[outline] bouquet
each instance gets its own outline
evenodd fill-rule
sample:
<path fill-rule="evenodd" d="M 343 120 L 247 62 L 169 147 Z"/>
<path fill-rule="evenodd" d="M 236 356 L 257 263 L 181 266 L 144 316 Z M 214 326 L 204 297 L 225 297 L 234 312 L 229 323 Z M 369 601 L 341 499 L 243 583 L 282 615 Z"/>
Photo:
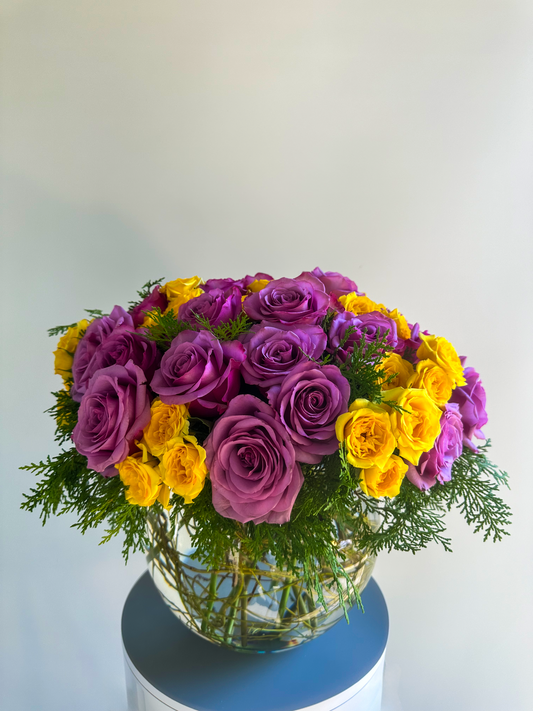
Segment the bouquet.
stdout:
<path fill-rule="evenodd" d="M 455 506 L 485 539 L 501 540 L 510 518 L 509 507 L 498 497 L 498 486 L 507 484 L 507 475 L 489 462 L 483 428 L 487 421 L 485 392 L 479 375 L 444 337 L 432 335 L 400 313 L 370 299 L 349 277 L 316 269 L 293 278 L 274 279 L 263 272 L 237 280 L 193 278 L 148 282 L 127 309 L 116 305 L 109 314 L 90 309 L 80 322 L 51 329 L 50 335 L 61 335 L 55 354 L 55 370 L 64 381 L 49 412 L 56 420 L 56 441 L 65 448 L 57 455 L 24 468 L 40 476 L 21 506 L 30 511 L 39 508 L 44 523 L 50 515 L 74 512 L 81 532 L 105 522 L 104 542 L 122 532 L 126 560 L 130 551 L 147 550 L 159 589 L 175 611 L 191 628 L 215 641 L 246 648 L 259 638 L 263 646 L 296 644 L 318 633 L 336 609 L 342 613 L 355 601 L 370 574 L 373 558 L 380 550 L 418 551 L 434 540 L 450 550 L 443 516 Z"/>

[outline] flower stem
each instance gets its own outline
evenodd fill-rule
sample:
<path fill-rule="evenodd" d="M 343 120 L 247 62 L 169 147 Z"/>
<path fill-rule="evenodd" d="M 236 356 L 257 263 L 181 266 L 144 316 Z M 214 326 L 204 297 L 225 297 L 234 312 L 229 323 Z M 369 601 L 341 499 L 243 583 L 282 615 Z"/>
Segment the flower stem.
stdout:
<path fill-rule="evenodd" d="M 286 578 L 285 583 L 286 585 L 283 590 L 280 602 L 279 609 L 279 616 L 280 622 L 283 622 L 283 618 L 286 610 L 288 601 L 292 587 Z"/>
<path fill-rule="evenodd" d="M 209 624 L 209 620 L 216 598 L 217 582 L 218 576 L 217 572 L 213 572 L 210 577 L 209 591 L 208 596 L 208 601 L 206 607 L 206 611 L 202 621 L 201 631 L 205 633 Z"/>

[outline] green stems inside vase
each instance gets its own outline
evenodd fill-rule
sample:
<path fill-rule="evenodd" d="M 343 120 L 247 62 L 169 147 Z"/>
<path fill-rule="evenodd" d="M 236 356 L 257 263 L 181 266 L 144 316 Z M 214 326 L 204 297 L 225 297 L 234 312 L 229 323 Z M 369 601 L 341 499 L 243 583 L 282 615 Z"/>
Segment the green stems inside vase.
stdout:
<path fill-rule="evenodd" d="M 155 583 L 164 599 L 172 610 L 191 630 L 214 643 L 245 652 L 280 651 L 291 648 L 318 636 L 344 616 L 337 591 L 330 587 L 331 574 L 326 567 L 321 572 L 319 579 L 327 605 L 327 609 L 319 602 L 317 593 L 307 587 L 303 576 L 278 568 L 274 557 L 267 552 L 258 562 L 248 559 L 239 551 L 216 570 L 207 570 L 194 556 L 188 532 L 182 528 L 175 537 L 171 537 L 168 522 L 163 515 L 149 519 L 148 528 L 152 547 L 149 553 L 150 570 Z M 347 558 L 345 570 L 358 590 L 362 590 L 370 576 L 374 560 L 363 551 L 352 550 Z"/>

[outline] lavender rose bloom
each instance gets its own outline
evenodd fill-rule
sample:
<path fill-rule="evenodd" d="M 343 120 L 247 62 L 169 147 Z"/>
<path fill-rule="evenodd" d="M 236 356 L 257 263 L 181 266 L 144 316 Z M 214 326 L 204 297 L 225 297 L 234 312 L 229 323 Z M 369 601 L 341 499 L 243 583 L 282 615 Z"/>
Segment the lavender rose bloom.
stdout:
<path fill-rule="evenodd" d="M 428 452 L 422 454 L 417 467 L 410 464 L 406 475 L 411 482 L 421 490 L 426 490 L 430 488 L 438 481 L 444 483 L 451 480 L 452 463 L 463 453 L 463 425 L 458 405 L 447 403 L 440 421 L 441 431 L 436 440 L 432 449 Z"/>
<path fill-rule="evenodd" d="M 318 267 L 311 272 L 304 272 L 298 277 L 296 279 L 306 275 L 310 275 L 320 280 L 323 284 L 327 293 L 331 295 L 336 299 L 343 295 L 346 295 L 353 292 L 360 294 L 356 284 L 350 279 L 336 272 L 324 272 Z"/>
<path fill-rule="evenodd" d="M 169 302 L 165 294 L 160 293 L 160 287 L 158 284 L 146 298 L 129 312 L 136 327 L 140 326 L 143 322 L 147 313 L 158 307 L 163 313 L 166 309 Z"/>
<path fill-rule="evenodd" d="M 109 316 L 98 318 L 91 322 L 77 348 L 74 356 L 72 369 L 73 379 L 73 385 L 71 389 L 71 396 L 75 401 L 80 402 L 86 390 L 90 375 L 86 372 L 97 349 L 106 338 L 117 329 L 122 327 L 134 330 L 134 323 L 131 315 L 118 305 L 113 308 Z"/>
<path fill-rule="evenodd" d="M 349 354 L 353 352 L 354 344 L 359 344 L 364 334 L 366 343 L 375 341 L 378 335 L 384 336 L 387 331 L 386 341 L 392 350 L 397 346 L 398 342 L 396 322 L 381 313 L 376 311 L 357 315 L 345 311 L 336 315 L 332 321 L 328 335 L 329 341 L 329 351 L 335 352 L 341 361 L 345 362 Z M 353 329 L 348 338 L 344 340 L 349 329 Z"/>
<path fill-rule="evenodd" d="M 120 327 L 111 333 L 97 348 L 85 372 L 84 377 L 88 381 L 96 371 L 114 364 L 124 365 L 130 360 L 142 369 L 147 380 L 151 379 L 161 360 L 161 355 L 157 348 L 156 344 L 136 332 L 132 332 L 128 328 Z"/>
<path fill-rule="evenodd" d="M 260 291 L 252 294 L 243 301 L 243 309 L 252 320 L 286 324 L 317 324 L 326 314 L 329 303 L 329 296 L 325 291 L 324 285 L 315 277 L 311 275 L 305 275 L 296 280 L 284 278 L 272 281 Z"/>
<path fill-rule="evenodd" d="M 377 311 L 361 314 L 358 317 L 361 323 L 360 327 L 360 335 L 358 335 L 358 341 L 360 341 L 364 332 L 367 343 L 375 341 L 379 336 L 383 337 L 387 331 L 386 342 L 391 349 L 395 348 L 398 342 L 397 331 L 397 327 L 395 321 Z"/>
<path fill-rule="evenodd" d="M 298 365 L 280 385 L 272 387 L 268 392 L 269 401 L 279 416 L 293 442 L 297 461 L 314 464 L 320 462 L 322 456 L 335 452 L 338 448 L 338 442 L 335 432 L 335 424 L 338 416 L 347 411 L 350 392 L 350 384 L 335 365 L 320 366 L 310 361 Z"/>
<path fill-rule="evenodd" d="M 242 308 L 242 295 L 240 290 L 235 287 L 231 287 L 227 293 L 220 289 L 213 289 L 190 300 L 179 307 L 178 315 L 178 319 L 194 324 L 198 324 L 195 314 L 203 317 L 207 319 L 211 326 L 215 327 L 227 321 L 236 319 L 241 312 Z"/>
<path fill-rule="evenodd" d="M 215 289 L 221 289 L 227 295 L 230 290 L 234 287 L 238 288 L 242 295 L 246 293 L 249 285 L 256 280 L 266 280 L 271 281 L 273 277 L 265 273 L 256 273 L 254 276 L 247 275 L 243 278 L 238 280 L 234 280 L 230 278 L 220 279 L 208 279 L 201 287 L 205 292 L 209 292 Z"/>
<path fill-rule="evenodd" d="M 360 330 L 361 322 L 359 317 L 350 312 L 345 311 L 336 315 L 332 321 L 328 335 L 329 344 L 328 349 L 331 352 L 335 352 L 338 358 L 343 362 L 345 362 L 349 354 L 353 352 L 353 345 L 357 342 L 357 338 L 360 334 Z M 346 333 L 351 328 L 351 333 L 345 341 Z"/>
<path fill-rule="evenodd" d="M 150 401 L 143 371 L 130 361 L 124 365 L 113 365 L 98 371 L 94 375 L 82 400 L 78 415 L 78 421 L 73 432 L 73 440 L 78 452 L 88 458 L 88 467 L 107 476 L 113 476 L 118 473 L 114 466 L 128 456 L 135 440 L 150 421 Z"/>
<path fill-rule="evenodd" d="M 152 390 L 160 395 L 162 402 L 169 404 L 181 404 L 190 403 L 189 408 L 192 415 L 199 416 L 216 417 L 226 409 L 227 405 L 238 393 L 240 384 L 239 368 L 245 357 L 244 347 L 238 341 L 220 342 L 209 331 L 184 331 L 173 340 L 168 351 L 163 355 L 159 369 L 155 373 L 151 383 Z"/>
<path fill-rule="evenodd" d="M 466 380 L 465 386 L 455 388 L 452 394 L 450 401 L 458 404 L 462 418 L 464 429 L 464 434 L 463 443 L 476 453 L 478 449 L 472 440 L 474 436 L 479 439 L 486 439 L 481 429 L 488 421 L 488 417 L 486 411 L 486 394 L 480 379 L 479 373 L 472 367 L 468 367 L 464 369 L 464 376 Z M 465 357 L 461 357 L 461 362 L 464 366 Z"/>
<path fill-rule="evenodd" d="M 287 433 L 271 407 L 252 395 L 240 395 L 233 399 L 225 413 L 216 423 L 205 444 L 207 454 L 206 459 L 210 473 L 213 505 L 220 515 L 242 522 L 282 524 L 289 521 L 292 508 L 303 482 L 302 472 L 295 460 L 295 452 Z"/>
<path fill-rule="evenodd" d="M 241 374 L 247 383 L 257 385 L 263 388 L 267 388 L 281 383 L 286 376 L 301 362 L 308 362 L 307 356 L 316 359 L 320 357 L 326 348 L 327 340 L 325 333 L 319 326 L 301 324 L 294 326 L 284 326 L 280 324 L 276 326 L 266 325 L 255 325 L 250 333 L 246 335 L 243 341 L 247 356 L 241 368 Z"/>

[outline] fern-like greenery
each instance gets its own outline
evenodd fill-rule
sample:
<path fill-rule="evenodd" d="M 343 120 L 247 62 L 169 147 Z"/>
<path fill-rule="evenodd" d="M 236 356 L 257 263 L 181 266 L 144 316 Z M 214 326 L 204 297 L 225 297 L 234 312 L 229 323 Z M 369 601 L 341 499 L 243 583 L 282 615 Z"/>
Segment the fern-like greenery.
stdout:
<path fill-rule="evenodd" d="M 60 445 L 70 440 L 72 433 L 77 422 L 78 416 L 79 404 L 72 399 L 67 389 L 51 393 L 56 399 L 56 403 L 50 408 L 46 412 L 54 418 L 56 424 L 55 439 Z"/>
<path fill-rule="evenodd" d="M 20 468 L 32 472 L 39 477 L 38 483 L 25 496 L 21 508 L 28 511 L 40 510 L 40 517 L 44 525 L 50 516 L 74 513 L 79 519 L 73 525 L 83 533 L 102 524 L 107 525 L 102 542 L 106 542 L 121 532 L 124 534 L 123 552 L 126 562 L 131 552 L 146 549 L 148 545 L 146 533 L 146 512 L 142 508 L 129 504 L 126 499 L 124 487 L 119 477 L 105 478 L 100 474 L 87 469 L 87 460 L 74 449 L 63 450 L 57 457 L 49 458 L 39 463 Z"/>
<path fill-rule="evenodd" d="M 194 314 L 196 320 L 199 327 L 212 333 L 219 341 L 228 341 L 235 340 L 241 335 L 249 331 L 253 323 L 243 311 L 236 319 L 221 323 L 219 326 L 213 327 L 207 318 L 198 314 Z"/>
<path fill-rule="evenodd" d="M 135 300 L 128 303 L 130 310 L 134 309 L 137 306 L 142 303 L 142 301 L 150 295 L 154 287 L 159 285 L 163 282 L 165 277 L 154 280 L 150 280 L 144 284 L 142 288 L 137 292 L 138 298 Z"/>
<path fill-rule="evenodd" d="M 154 341 L 162 351 L 168 350 L 173 339 L 183 331 L 188 330 L 197 330 L 196 326 L 184 321 L 177 320 L 177 317 L 172 308 L 167 313 L 162 313 L 160 308 L 157 307 L 150 311 L 150 325 L 146 327 L 145 334 L 147 338 Z"/>

